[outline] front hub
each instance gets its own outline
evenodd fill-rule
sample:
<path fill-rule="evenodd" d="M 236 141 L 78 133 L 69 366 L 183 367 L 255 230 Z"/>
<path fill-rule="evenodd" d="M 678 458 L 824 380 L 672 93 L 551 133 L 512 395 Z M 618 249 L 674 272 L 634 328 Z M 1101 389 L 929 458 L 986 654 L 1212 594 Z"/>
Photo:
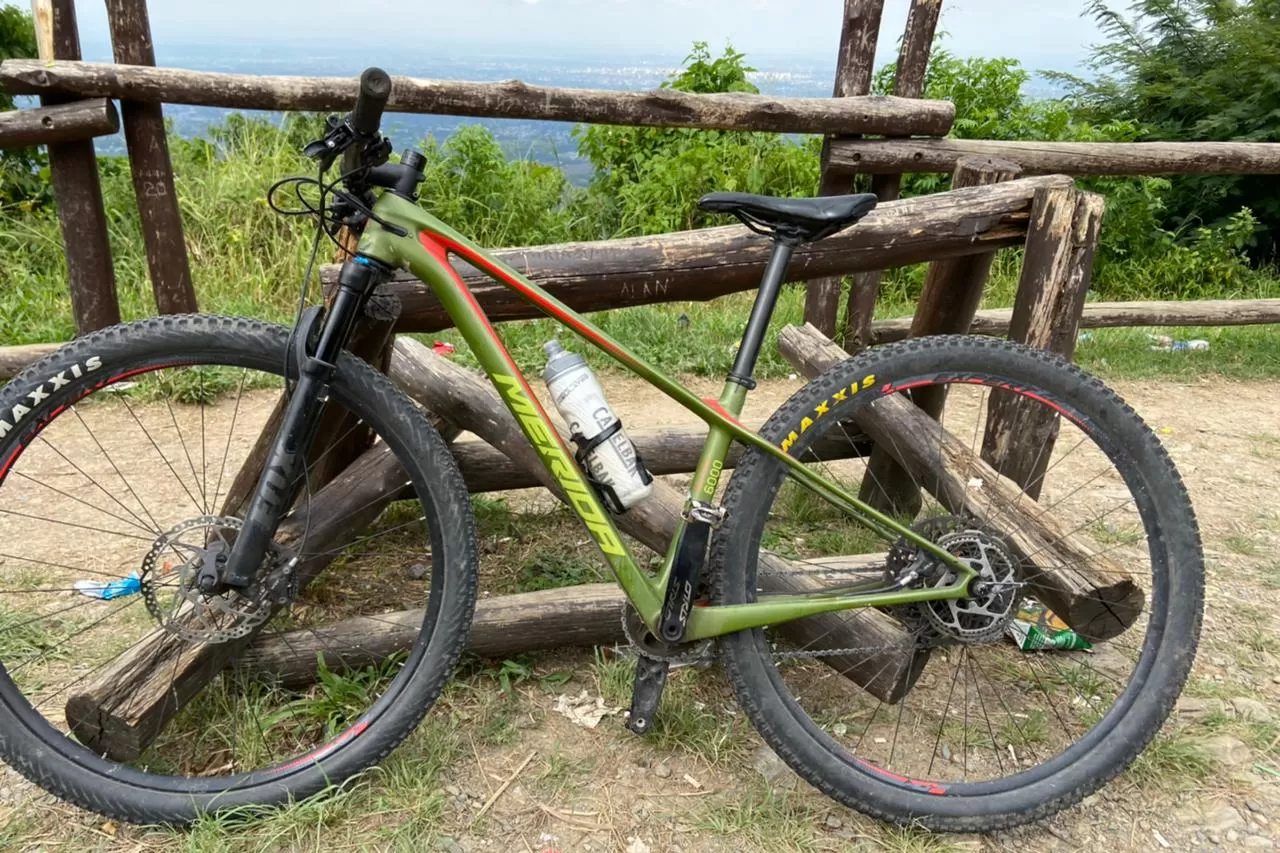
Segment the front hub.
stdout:
<path fill-rule="evenodd" d="M 291 562 L 281 548 L 272 545 L 256 580 L 243 590 L 226 588 L 219 581 L 234 539 L 244 525 L 239 518 L 221 516 L 202 516 L 179 523 L 158 537 L 143 559 L 140 574 L 141 589 L 148 612 L 163 629 L 191 642 L 220 643 L 247 636 L 266 622 L 278 606 L 290 602 L 296 591 L 292 582 Z"/>

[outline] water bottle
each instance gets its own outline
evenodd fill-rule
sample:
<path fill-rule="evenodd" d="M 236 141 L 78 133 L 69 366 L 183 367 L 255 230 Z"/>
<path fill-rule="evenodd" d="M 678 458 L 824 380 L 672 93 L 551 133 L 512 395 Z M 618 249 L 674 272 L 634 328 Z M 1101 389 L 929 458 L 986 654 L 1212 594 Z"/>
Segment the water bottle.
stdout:
<path fill-rule="evenodd" d="M 653 480 L 609 405 L 596 378 L 582 357 L 566 350 L 555 339 L 543 344 L 548 360 L 543 377 L 555 405 L 568 426 L 579 451 L 579 459 L 612 512 L 620 513 L 648 497 L 653 492 Z"/>

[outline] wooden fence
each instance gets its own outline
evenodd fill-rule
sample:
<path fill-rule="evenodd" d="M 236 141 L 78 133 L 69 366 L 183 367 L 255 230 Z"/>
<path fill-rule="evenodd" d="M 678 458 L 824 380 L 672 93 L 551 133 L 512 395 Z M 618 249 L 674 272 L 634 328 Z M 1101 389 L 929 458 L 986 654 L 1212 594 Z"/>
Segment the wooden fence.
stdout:
<path fill-rule="evenodd" d="M 808 376 L 845 353 L 833 345 L 843 276 L 854 274 L 844 333 L 848 349 L 901 336 L 977 330 L 1009 337 L 1071 357 L 1080 326 L 1161 322 L 1276 322 L 1277 302 L 1084 306 L 1103 209 L 1102 198 L 1076 189 L 1069 174 L 1277 172 L 1280 160 L 1271 146 L 1224 143 L 1166 146 L 968 142 L 943 139 L 955 117 L 952 104 L 920 99 L 942 0 L 912 0 L 893 97 L 868 95 L 884 0 L 845 0 L 834 98 L 775 98 L 742 94 L 698 95 L 667 90 L 639 93 L 396 78 L 389 109 L 412 112 L 671 127 L 823 134 L 822 193 L 848 192 L 854 173 L 868 173 L 883 203 L 854 229 L 795 252 L 792 276 L 811 280 L 805 312 L 810 327 L 783 333 L 783 352 Z M 163 103 L 280 110 L 347 110 L 355 99 L 355 79 L 240 75 L 156 68 L 144 0 L 107 0 L 116 64 L 81 63 L 73 0 L 35 0 L 41 58 L 0 62 L 0 81 L 11 93 L 40 95 L 41 107 L 0 116 L 0 147 L 48 144 L 77 330 L 82 334 L 120 319 L 92 139 L 120 126 L 111 99 L 118 99 L 158 309 L 163 313 L 196 310 L 161 113 Z M 431 412 L 446 439 L 470 431 L 482 441 L 452 445 L 472 491 L 544 486 L 560 493 L 491 387 L 399 332 L 430 332 L 450 325 L 439 303 L 421 283 L 400 274 L 374 300 L 390 310 L 365 317 L 351 346 Z M 713 298 L 756 287 L 769 252 L 768 241 L 737 226 L 636 238 L 502 250 L 497 255 L 579 311 Z M 181 706 L 167 699 L 165 684 L 177 679 L 191 696 L 251 641 L 194 648 L 157 628 L 68 700 L 67 716 L 80 739 L 116 757 L 137 755 Z M 506 653 L 537 644 L 596 643 L 616 639 L 617 593 L 584 587 L 573 592 L 482 602 L 475 641 L 485 653 Z M 335 555 L 400 494 L 403 476 L 385 447 L 344 447 L 313 475 L 308 512 L 311 547 Z M 900 698 L 920 669 L 892 647 L 910 648 L 904 628 L 888 615 L 870 610 L 859 620 L 806 619 L 787 628 L 801 645 L 821 636 L 843 648 L 884 647 L 884 653 L 854 660 L 823 660 L 886 702 Z M 921 459 L 884 450 L 873 438 L 890 427 L 942 446 L 941 401 L 918 400 L 891 423 L 869 424 L 865 446 L 819 449 L 825 455 L 869 452 L 878 475 L 862 497 L 886 509 L 908 509 L 920 499 L 908 473 Z M 1134 592 L 1118 572 L 1100 600 L 1076 580 L 1045 572 L 1034 591 L 1068 621 L 1101 638 L 1124 631 Z M 343 660 L 375 660 L 401 647 L 420 614 L 408 612 L 381 624 L 335 624 L 325 635 L 341 639 Z M 661 479 L 652 497 L 618 518 L 620 528 L 655 551 L 665 551 L 684 501 Z M 921 302 L 910 321 L 871 322 L 882 269 L 928 262 Z M 662 462 L 656 474 L 686 473 L 694 466 L 703 431 L 648 431 L 636 424 L 642 455 Z M 995 251 L 1023 246 L 1025 263 L 1012 311 L 977 312 Z M 316 659 L 259 643 L 238 665 L 270 670 L 292 682 L 314 677 Z M 1006 409 L 991 410 L 992 443 L 1010 447 L 1002 469 L 1033 493 L 1038 461 L 999 433 L 1018 420 Z M 480 303 L 495 321 L 535 317 L 529 305 L 460 264 Z M 951 171 L 953 190 L 928 197 L 898 199 L 902 172 Z M 223 510 L 235 515 L 259 473 L 262 453 L 250 452 Z M 818 582 L 771 556 L 768 574 L 779 590 L 813 590 Z M 49 349 L 42 345 L 0 351 L 0 372 L 7 376 Z M 986 464 L 958 449 L 951 460 L 961 467 Z M 317 448 L 346 434 L 323 425 Z M 324 570 L 325 557 L 298 571 L 306 579 Z M 1050 513 L 1016 522 L 1032 531 Z M 279 536 L 300 535 L 287 521 Z M 1081 562 L 1064 551 L 1062 566 Z"/>

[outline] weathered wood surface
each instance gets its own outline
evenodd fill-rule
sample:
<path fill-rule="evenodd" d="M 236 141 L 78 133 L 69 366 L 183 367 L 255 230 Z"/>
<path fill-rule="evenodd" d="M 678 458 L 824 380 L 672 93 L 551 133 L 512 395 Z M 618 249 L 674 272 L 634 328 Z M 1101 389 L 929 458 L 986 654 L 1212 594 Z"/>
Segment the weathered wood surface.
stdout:
<path fill-rule="evenodd" d="M 1020 559 L 1019 572 L 1031 594 L 1047 605 L 1077 632 L 1096 642 L 1122 634 L 1141 615 L 1146 594 L 1124 567 L 1107 555 L 1107 551 L 1023 495 L 1020 488 L 997 473 L 961 441 L 921 411 L 900 393 L 880 398 L 856 422 L 874 440 L 894 450 L 895 460 L 911 473 L 950 513 L 972 517 L 983 526 L 1002 537 Z M 779 347 L 784 356 L 807 376 L 814 376 L 847 357 L 847 353 L 812 327 L 787 326 L 780 334 Z M 971 484 L 976 479 L 982 482 L 980 499 L 970 500 L 976 493 Z"/>
<path fill-rule="evenodd" d="M 113 134 L 119 130 L 119 118 L 113 103 L 107 99 L 91 99 L 53 106 L 15 110 L 0 113 L 0 149 L 19 149 L 68 141 L 90 139 L 97 136 Z"/>
<path fill-rule="evenodd" d="M 158 312 L 164 314 L 196 312 L 197 305 L 186 250 L 182 221 L 176 193 L 162 109 L 159 102 L 130 99 L 121 103 L 133 185 L 141 221 L 148 266 Z M 155 57 L 145 0 L 106 0 L 115 62 L 130 66 L 155 66 Z"/>
<path fill-rule="evenodd" d="M 491 387 L 466 370 L 432 353 L 429 348 L 404 336 L 396 341 L 389 372 L 392 380 L 424 406 L 453 420 L 458 428 L 472 432 L 499 449 L 563 500 L 563 495 L 542 464 L 537 453 Z M 911 687 L 921 668 L 912 635 L 892 618 L 878 611 L 864 610 L 855 615 L 831 614 L 788 623 L 779 630 L 799 646 L 821 641 L 826 648 L 863 648 L 876 650 L 847 656 L 835 656 L 821 659 L 884 701 L 896 701 Z M 614 520 L 620 529 L 657 553 L 664 553 L 674 533 L 684 499 L 675 489 L 659 479 L 651 496 Z M 769 591 L 782 591 L 801 584 L 808 592 L 823 588 L 821 582 L 808 576 L 784 587 L 779 579 L 789 568 L 785 562 L 771 555 L 760 555 L 760 586 Z"/>
<path fill-rule="evenodd" d="M 702 301 L 757 287 L 770 251 L 770 241 L 738 225 L 654 236 L 498 250 L 492 254 L 577 311 L 586 312 L 673 301 Z M 850 230 L 797 250 L 789 267 L 789 279 L 804 280 L 824 275 L 887 267 L 991 251 L 1024 243 L 1033 195 L 1039 187 L 1070 187 L 1070 178 L 1045 176 L 897 201 L 880 206 Z M 430 290 L 403 271 L 382 287 L 403 303 L 396 332 L 429 332 L 449 327 L 453 324 Z M 492 321 L 529 319 L 542 315 L 514 291 L 492 281 L 460 260 L 454 263 Z M 327 264 L 320 273 L 326 285 L 336 280 L 338 267 Z"/>
<path fill-rule="evenodd" d="M 1141 327 L 1236 326 L 1280 323 L 1280 299 L 1256 299 L 1252 300 L 1220 300 L 1084 303 L 1080 329 Z M 1003 336 L 1009 333 L 1013 309 L 990 309 L 976 312 L 969 333 L 992 336 Z M 911 336 L 912 316 L 878 321 L 873 326 L 872 342 L 879 344 L 901 340 Z"/>
<path fill-rule="evenodd" d="M 981 301 L 995 253 L 985 253 L 936 261 L 929 265 L 911 329 L 912 337 L 966 332 Z M 884 512 L 914 516 L 920 507 L 921 495 L 908 474 L 898 466 L 881 447 L 873 452 L 861 490 L 861 499 Z M 989 185 L 1018 178 L 1018 167 L 1007 162 L 963 159 L 957 165 L 951 181 L 954 188 Z M 941 388 L 923 388 L 913 394 L 913 402 L 929 416 L 938 419 L 945 402 L 945 390 Z"/>
<path fill-rule="evenodd" d="M 179 710 L 252 641 L 252 636 L 216 645 L 189 643 L 159 627 L 142 638 L 68 698 L 65 711 L 70 730 L 87 746 L 118 761 L 132 760 L 141 754 Z M 309 521 L 306 539 L 307 550 L 295 568 L 302 588 L 341 553 L 341 549 L 374 520 L 398 492 L 405 475 L 395 458 L 374 448 L 283 522 L 276 539 L 287 546 L 298 544 Z"/>
<path fill-rule="evenodd" d="M 77 333 L 81 335 L 121 322 L 106 218 L 94 145 L 90 139 L 51 144 L 48 149 L 51 178 L 60 229 L 66 253 L 70 297 Z M 45 0 L 35 9 L 41 60 L 50 61 L 54 59 L 80 60 L 81 52 L 73 0 Z M 66 95 L 41 96 L 41 104 L 46 107 L 66 102 Z"/>
<path fill-rule="evenodd" d="M 1094 249 L 1105 204 L 1101 196 L 1070 191 L 1052 190 L 1038 194 L 1011 321 L 1010 339 L 1069 358 L 1073 356 L 1078 334 L 1079 318 L 1090 279 Z M 1060 417 L 1047 407 L 1005 391 L 993 390 L 987 405 L 988 416 L 982 446 L 982 459 L 1037 499 L 1060 425 Z"/>
<path fill-rule="evenodd" d="M 869 95 L 874 70 L 875 54 L 885 0 L 845 0 L 833 95 L 837 98 Z M 834 334 L 838 311 L 841 283 L 840 276 L 830 276 L 810 281 L 807 286 L 804 313 L 805 321 L 811 323 L 828 335 Z M 823 196 L 847 193 L 852 190 L 852 178 L 826 167 L 831 136 L 823 139 L 821 155 L 821 171 L 818 194 Z"/>
<path fill-rule="evenodd" d="M 943 135 L 950 130 L 955 110 L 950 102 L 913 100 L 880 96 L 856 98 L 777 98 L 740 93 L 692 94 L 670 89 L 630 92 L 536 86 L 513 80 L 489 83 L 445 81 L 395 76 L 387 111 L 399 112 L 565 121 L 603 124 L 827 134 Z M 14 94 L 39 94 L 55 89 L 85 97 L 111 97 L 145 102 L 203 105 L 235 109 L 346 111 L 352 109 L 357 93 L 357 78 L 253 75 L 149 67 L 145 64 L 51 63 L 14 59 L 0 63 L 0 83 Z"/>
<path fill-rule="evenodd" d="M 480 657 L 499 658 L 530 651 L 571 647 L 593 647 L 625 642 L 620 620 L 626 598 L 616 583 L 600 583 L 498 596 L 478 600 L 466 651 Z M 264 676 L 287 687 L 299 687 L 316 681 L 319 657 L 330 670 L 353 669 L 377 664 L 392 654 L 410 648 L 417 639 L 425 613 L 421 608 L 356 617 L 326 626 L 304 628 L 276 636 L 261 636 L 230 666 L 247 675 Z M 826 559 L 835 580 L 834 569 L 848 567 L 847 583 L 865 579 L 856 569 L 884 564 L 885 554 Z"/>
<path fill-rule="evenodd" d="M 927 68 L 941 10 L 942 0 L 913 0 L 909 10 L 896 67 L 893 95 L 906 98 L 919 98 L 923 93 Z M 844 327 L 841 331 L 841 341 L 849 352 L 856 352 L 869 344 L 870 330 L 883 272 L 888 265 L 855 276 L 850 289 Z M 878 175 L 873 179 L 871 189 L 882 203 L 899 199 L 901 186 L 901 175 Z M 836 148 L 834 142 L 828 164 L 833 172 L 839 171 L 834 158 Z"/>
<path fill-rule="evenodd" d="M 950 172 L 961 157 L 991 157 L 1018 163 L 1026 174 L 1063 174 L 1081 176 L 1117 176 L 1175 174 L 1280 174 L 1280 143 L 1207 142 L 1138 142 L 1134 143 L 993 141 L 940 139 L 898 140 L 873 140 L 852 139 L 832 141 L 830 163 L 835 168 L 858 173 Z"/>
<path fill-rule="evenodd" d="M 626 430 L 647 468 L 655 476 L 686 474 L 694 471 L 707 435 L 706 426 Z M 541 484 L 533 475 L 509 459 L 505 454 L 482 441 L 454 442 L 450 448 L 466 482 L 469 491 L 473 493 L 537 487 Z M 860 457 L 872 452 L 870 442 L 855 434 L 853 444 L 844 438 L 819 443 L 813 449 L 816 458 L 824 461 Z M 735 468 L 742 456 L 743 447 L 735 443 L 730 449 L 724 464 L 725 469 Z"/>

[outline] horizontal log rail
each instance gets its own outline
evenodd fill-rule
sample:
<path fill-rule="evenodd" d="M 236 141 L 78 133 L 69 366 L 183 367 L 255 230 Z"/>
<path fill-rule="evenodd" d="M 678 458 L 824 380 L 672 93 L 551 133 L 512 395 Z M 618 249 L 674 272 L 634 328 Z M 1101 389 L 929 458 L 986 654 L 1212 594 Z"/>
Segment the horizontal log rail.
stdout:
<path fill-rule="evenodd" d="M 7 111 L 0 114 L 0 149 L 18 149 L 114 134 L 120 127 L 119 116 L 113 103 L 105 97 L 53 106 Z"/>
<path fill-rule="evenodd" d="M 643 237 L 499 250 L 492 253 L 577 311 L 586 312 L 673 301 L 703 301 L 757 287 L 771 248 L 771 241 L 737 225 Z M 885 203 L 848 231 L 797 249 L 787 273 L 794 280 L 892 267 L 936 259 L 983 253 L 1024 243 L 1031 204 L 1036 189 L 1071 186 L 1069 177 L 1044 176 Z M 397 332 L 430 332 L 453 326 L 437 297 L 408 273 L 400 273 L 383 287 L 402 301 Z M 492 281 L 460 260 L 454 263 L 492 321 L 508 321 L 542 316 L 539 311 L 510 289 Z M 327 287 L 336 281 L 337 266 L 325 266 L 320 274 Z"/>
<path fill-rule="evenodd" d="M 961 157 L 986 157 L 1007 160 L 1021 166 L 1024 174 L 1060 174 L 1084 176 L 1118 176 L 1176 174 L 1280 174 L 1280 143 L 1194 142 L 1109 143 L 1095 142 L 1036 142 L 935 139 L 907 140 L 835 140 L 830 147 L 831 167 L 860 173 L 889 174 L 904 172 L 951 172 Z"/>
<path fill-rule="evenodd" d="M 954 118 L 954 106 L 947 102 L 872 96 L 853 98 L 776 98 L 741 93 L 695 94 L 670 89 L 630 92 L 536 86 L 513 80 L 489 83 L 394 77 L 388 111 L 644 126 L 823 134 L 860 133 L 905 136 L 946 134 Z M 357 78 L 251 75 L 103 63 L 60 62 L 14 59 L 0 63 L 0 83 L 12 94 L 45 94 L 56 91 L 90 97 L 211 106 L 235 109 L 347 111 L 353 106 L 357 90 Z"/>
<path fill-rule="evenodd" d="M 1256 299 L 1251 300 L 1144 301 L 1088 303 L 1084 305 L 1080 328 L 1173 327 L 1205 327 L 1280 324 L 1280 299 Z M 1012 316 L 1012 309 L 991 309 L 977 312 L 969 330 L 971 334 L 1002 336 L 1008 332 Z M 877 344 L 897 341 L 909 337 L 912 317 L 879 320 L 873 324 L 872 341 Z"/>

